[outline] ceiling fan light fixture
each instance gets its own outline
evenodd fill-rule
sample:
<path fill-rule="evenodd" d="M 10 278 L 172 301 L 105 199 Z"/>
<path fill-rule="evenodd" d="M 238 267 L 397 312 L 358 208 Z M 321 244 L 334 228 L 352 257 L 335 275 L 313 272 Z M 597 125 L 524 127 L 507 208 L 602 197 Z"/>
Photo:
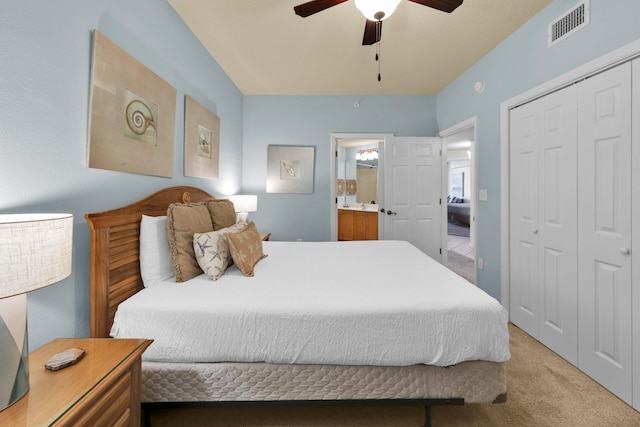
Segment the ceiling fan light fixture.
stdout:
<path fill-rule="evenodd" d="M 355 4 L 357 8 L 365 17 L 367 19 L 371 21 L 381 21 L 386 19 L 392 15 L 401 0 L 355 0 Z"/>

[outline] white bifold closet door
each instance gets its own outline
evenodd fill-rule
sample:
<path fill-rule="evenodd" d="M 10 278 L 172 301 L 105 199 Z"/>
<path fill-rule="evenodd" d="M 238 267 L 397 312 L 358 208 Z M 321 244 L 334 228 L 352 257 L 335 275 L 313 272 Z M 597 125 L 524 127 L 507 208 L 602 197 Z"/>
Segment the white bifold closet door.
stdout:
<path fill-rule="evenodd" d="M 579 368 L 628 403 L 632 403 L 632 280 L 631 274 L 632 144 L 632 94 L 631 63 L 629 62 L 578 83 L 578 178 L 579 182 L 578 213 L 579 253 L 578 257 L 579 335 Z"/>
<path fill-rule="evenodd" d="M 577 365 L 577 164 L 576 87 L 570 86 L 511 110 L 510 126 L 510 314 L 512 322 L 572 363 Z"/>
<path fill-rule="evenodd" d="M 632 210 L 632 251 L 640 251 L 640 226 L 637 219 L 640 215 L 640 174 L 637 169 L 640 164 L 640 107 L 640 82 L 640 60 L 633 60 L 632 65 L 632 105 L 637 107 L 632 109 L 632 164 L 637 166 L 631 175 L 632 189 Z M 631 279 L 632 305 L 633 363 L 632 367 L 633 373 L 633 406 L 636 410 L 640 410 L 640 287 L 640 257 L 633 253 L 631 263 L 632 275 Z M 635 224 L 633 218 L 636 218 Z"/>

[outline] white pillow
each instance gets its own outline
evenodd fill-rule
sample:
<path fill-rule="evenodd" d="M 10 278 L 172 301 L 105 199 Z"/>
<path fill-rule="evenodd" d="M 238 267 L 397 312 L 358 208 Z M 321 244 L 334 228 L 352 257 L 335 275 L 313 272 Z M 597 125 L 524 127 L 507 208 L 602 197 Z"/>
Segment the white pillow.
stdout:
<path fill-rule="evenodd" d="M 158 216 L 158 217 L 142 215 L 140 230 L 140 270 L 144 286 L 150 287 L 164 280 L 170 279 L 174 277 L 174 272 L 169 249 L 167 233 L 167 216 Z"/>
<path fill-rule="evenodd" d="M 225 233 L 233 233 L 243 230 L 246 226 L 245 222 L 240 222 L 228 227 L 215 231 L 203 233 L 194 233 L 193 243 L 195 256 L 197 262 L 201 269 L 214 281 L 220 278 L 229 266 L 233 264 L 233 260 Z"/>

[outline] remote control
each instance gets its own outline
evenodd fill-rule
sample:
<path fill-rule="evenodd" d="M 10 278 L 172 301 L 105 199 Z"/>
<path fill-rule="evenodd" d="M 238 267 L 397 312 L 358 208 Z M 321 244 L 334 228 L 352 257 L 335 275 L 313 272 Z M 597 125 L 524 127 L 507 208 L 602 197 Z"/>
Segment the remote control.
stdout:
<path fill-rule="evenodd" d="M 82 358 L 85 353 L 84 349 L 76 348 L 71 348 L 56 354 L 49 359 L 45 364 L 45 368 L 50 370 L 55 371 L 62 369 L 71 365 L 75 363 Z"/>

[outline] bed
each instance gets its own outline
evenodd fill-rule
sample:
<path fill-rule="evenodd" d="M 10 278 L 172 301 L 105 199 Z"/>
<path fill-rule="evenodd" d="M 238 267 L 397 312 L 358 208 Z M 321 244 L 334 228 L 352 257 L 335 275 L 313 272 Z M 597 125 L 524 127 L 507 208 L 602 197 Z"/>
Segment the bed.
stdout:
<path fill-rule="evenodd" d="M 233 265 L 215 282 L 203 274 L 180 284 L 168 278 L 151 287 L 144 287 L 140 270 L 140 224 L 142 216 L 163 217 L 172 203 L 198 203 L 215 198 L 195 187 L 169 187 L 123 208 L 85 215 L 91 231 L 91 336 L 137 337 L 155 340 L 142 357 L 142 402 L 146 413 L 156 405 L 341 405 L 420 405 L 426 408 L 425 425 L 430 425 L 431 405 L 506 401 L 505 361 L 509 358 L 506 310 L 495 300 L 405 242 L 262 242 L 266 257 L 255 265 L 255 277 L 247 277 Z M 447 283 L 424 292 L 424 281 L 413 281 L 417 271 L 433 283 Z M 369 259 L 379 257 L 367 274 L 357 253 Z M 435 304 L 438 309 L 425 311 L 423 306 Z M 206 311 L 217 313 L 217 317 L 201 316 Z"/>
<path fill-rule="evenodd" d="M 465 227 L 470 227 L 470 203 L 460 202 L 448 202 L 447 205 L 448 218 L 448 222 Z"/>

